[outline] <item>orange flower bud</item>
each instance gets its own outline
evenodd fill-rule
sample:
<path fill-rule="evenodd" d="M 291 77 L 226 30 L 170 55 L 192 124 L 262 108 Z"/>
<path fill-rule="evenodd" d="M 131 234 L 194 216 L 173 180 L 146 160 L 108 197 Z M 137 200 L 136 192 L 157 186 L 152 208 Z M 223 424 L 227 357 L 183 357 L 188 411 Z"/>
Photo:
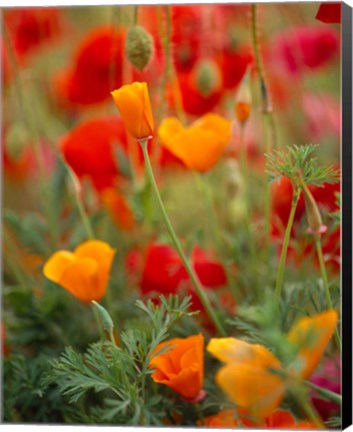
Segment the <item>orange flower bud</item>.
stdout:
<path fill-rule="evenodd" d="M 44 266 L 43 273 L 50 280 L 60 285 L 81 301 L 86 302 L 90 302 L 93 300 L 99 301 L 105 294 L 109 275 L 115 251 L 107 243 L 96 240 L 90 240 L 81 244 L 72 252 L 62 250 L 55 253 L 50 257 Z"/>
<path fill-rule="evenodd" d="M 153 116 L 148 93 L 148 88 L 146 83 L 135 82 L 129 85 L 125 85 L 118 89 L 111 92 L 112 96 L 117 107 L 120 112 L 126 128 L 131 135 L 138 140 L 146 139 L 152 136 L 154 125 Z"/>
<path fill-rule="evenodd" d="M 250 117 L 251 111 L 251 95 L 249 85 L 249 77 L 247 73 L 241 85 L 236 98 L 235 109 L 235 114 L 238 121 L 242 124 L 246 123 Z"/>
<path fill-rule="evenodd" d="M 202 117 L 188 128 L 184 128 L 177 118 L 172 117 L 165 119 L 161 124 L 158 132 L 162 145 L 170 151 L 173 155 L 177 157 L 189 168 L 196 171 L 203 172 L 210 170 L 219 160 L 230 140 L 230 122 L 222 117 L 216 114 L 209 113 Z"/>
<path fill-rule="evenodd" d="M 114 222 L 121 230 L 128 231 L 132 231 L 135 225 L 134 216 L 126 198 L 113 188 L 105 188 L 102 193 L 102 199 L 108 210 L 111 217 Z"/>
<path fill-rule="evenodd" d="M 203 353 L 204 341 L 204 335 L 200 334 L 183 339 L 177 338 L 159 344 L 154 351 L 157 355 L 149 362 L 149 367 L 155 370 L 151 378 L 156 382 L 166 385 L 186 399 L 194 399 L 200 394 L 203 383 L 204 365 L 204 357 Z M 170 345 L 170 349 L 160 354 L 157 353 L 164 347 Z"/>

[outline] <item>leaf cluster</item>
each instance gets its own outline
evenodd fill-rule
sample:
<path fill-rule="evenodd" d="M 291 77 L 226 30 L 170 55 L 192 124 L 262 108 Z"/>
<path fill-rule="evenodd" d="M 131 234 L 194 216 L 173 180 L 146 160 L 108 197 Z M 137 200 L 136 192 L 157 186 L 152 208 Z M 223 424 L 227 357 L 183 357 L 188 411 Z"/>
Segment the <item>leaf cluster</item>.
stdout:
<path fill-rule="evenodd" d="M 324 183 L 334 183 L 340 180 L 340 172 L 332 166 L 324 166 L 320 164 L 317 158 L 311 157 L 318 146 L 316 145 L 309 144 L 299 146 L 295 145 L 287 147 L 285 151 L 281 150 L 273 150 L 273 152 L 265 154 L 266 162 L 266 172 L 269 183 L 277 180 L 282 176 L 289 178 L 293 184 L 298 185 L 298 175 L 301 173 L 304 183 L 308 185 L 312 184 L 320 187 Z"/>

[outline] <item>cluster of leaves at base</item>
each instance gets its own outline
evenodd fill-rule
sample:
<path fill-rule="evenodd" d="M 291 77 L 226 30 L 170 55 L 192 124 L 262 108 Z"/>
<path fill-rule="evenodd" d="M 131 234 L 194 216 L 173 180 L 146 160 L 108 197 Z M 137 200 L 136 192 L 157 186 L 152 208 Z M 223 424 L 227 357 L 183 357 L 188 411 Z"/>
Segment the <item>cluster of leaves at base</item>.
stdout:
<path fill-rule="evenodd" d="M 265 154 L 266 160 L 266 172 L 268 181 L 272 182 L 279 179 L 282 176 L 289 178 L 292 182 L 296 184 L 298 179 L 298 173 L 301 172 L 305 184 L 312 184 L 318 186 L 322 185 L 324 183 L 334 183 L 339 181 L 340 175 L 339 171 L 330 166 L 324 166 L 320 165 L 317 158 L 308 158 L 311 156 L 318 146 L 317 145 L 307 144 L 309 145 L 295 146 L 287 146 L 287 151 L 275 150 L 271 153 Z"/>
<path fill-rule="evenodd" d="M 167 338 L 171 327 L 180 317 L 192 315 L 187 311 L 190 305 L 190 298 L 185 298 L 181 303 L 177 296 L 171 296 L 167 299 L 161 295 L 159 307 L 149 300 L 146 304 L 138 300 L 135 305 L 147 314 L 152 324 L 146 331 L 138 330 L 129 330 L 120 334 L 121 345 L 117 346 L 109 341 L 100 341 L 91 345 L 83 355 L 71 347 L 67 347 L 59 359 L 51 362 L 51 367 L 41 382 L 44 388 L 56 384 L 61 394 L 72 404 L 80 402 L 85 416 L 90 419 L 90 423 L 94 423 L 97 417 L 100 424 L 151 425 L 161 425 L 163 416 L 172 410 L 172 401 L 161 397 L 149 376 L 153 372 L 148 366 L 157 345 Z"/>

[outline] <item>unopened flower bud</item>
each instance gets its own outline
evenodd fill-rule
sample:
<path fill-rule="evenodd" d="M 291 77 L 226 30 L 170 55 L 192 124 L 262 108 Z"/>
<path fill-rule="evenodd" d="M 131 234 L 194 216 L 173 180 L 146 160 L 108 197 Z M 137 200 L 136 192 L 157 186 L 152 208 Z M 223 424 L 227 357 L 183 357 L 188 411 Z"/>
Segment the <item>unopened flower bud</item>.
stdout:
<path fill-rule="evenodd" d="M 151 61 L 153 57 L 154 53 L 154 44 L 152 36 L 141 26 L 133 26 L 129 31 L 126 38 L 125 47 L 125 52 L 129 60 L 134 67 L 140 71 L 142 71 Z"/>
<path fill-rule="evenodd" d="M 301 174 L 299 174 L 299 178 L 300 186 L 304 194 L 305 204 L 307 219 L 309 227 L 307 231 L 310 234 L 318 235 L 322 234 L 327 231 L 327 226 L 322 223 L 321 215 L 319 209 L 315 200 L 312 194 L 302 178 Z"/>
<path fill-rule="evenodd" d="M 220 70 L 218 65 L 212 60 L 202 60 L 196 65 L 195 70 L 195 80 L 197 88 L 204 97 L 208 97 L 209 96 L 216 91 L 218 91 L 222 85 L 222 79 Z"/>
<path fill-rule="evenodd" d="M 103 327 L 109 333 L 113 331 L 114 325 L 112 319 L 109 314 L 105 308 L 95 301 L 93 300 L 92 302 L 94 306 L 98 312 L 100 317 L 102 321 Z"/>
<path fill-rule="evenodd" d="M 249 83 L 249 78 L 247 73 L 242 82 L 239 90 L 236 97 L 235 108 L 235 115 L 237 119 L 241 124 L 245 124 L 248 120 L 250 116 L 251 112 L 251 95 Z"/>

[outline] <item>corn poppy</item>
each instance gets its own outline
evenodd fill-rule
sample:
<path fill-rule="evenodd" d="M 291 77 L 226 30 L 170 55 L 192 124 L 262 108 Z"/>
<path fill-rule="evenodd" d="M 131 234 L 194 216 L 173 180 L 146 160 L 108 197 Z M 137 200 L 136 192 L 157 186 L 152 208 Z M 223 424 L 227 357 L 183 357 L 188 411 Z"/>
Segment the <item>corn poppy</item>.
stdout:
<path fill-rule="evenodd" d="M 112 187 L 120 177 L 124 177 L 116 161 L 116 153 L 119 151 L 126 155 L 127 153 L 127 141 L 123 123 L 119 118 L 113 116 L 88 120 L 81 123 L 68 132 L 65 136 L 61 138 L 59 145 L 65 160 L 79 178 L 89 177 L 98 191 L 108 187 Z"/>
<path fill-rule="evenodd" d="M 297 350 L 297 356 L 285 368 L 274 355 L 263 346 L 249 343 L 233 338 L 210 339 L 207 349 L 210 353 L 226 364 L 216 373 L 216 380 L 218 384 L 229 397 L 237 406 L 241 415 L 252 415 L 261 419 L 266 417 L 279 406 L 284 396 L 287 386 L 286 381 L 278 374 L 273 371 L 282 371 L 295 378 L 300 379 L 308 378 L 319 362 L 334 331 L 338 317 L 336 310 L 329 310 L 313 317 L 300 319 L 292 328 L 288 335 L 288 340 Z"/>
<path fill-rule="evenodd" d="M 58 8 L 13 8 L 15 9 L 5 10 L 4 17 L 5 24 L 8 30 L 13 47 L 17 56 L 21 59 L 46 44 L 47 46 L 52 43 L 63 32 L 64 24 L 62 11 Z"/>
<path fill-rule="evenodd" d="M 122 85 L 122 67 L 124 55 L 124 43 L 126 31 L 122 28 L 117 29 L 110 27 L 98 27 L 87 33 L 77 46 L 72 59 L 67 69 L 59 72 L 54 79 L 54 90 L 57 98 L 63 105 L 67 105 L 73 108 L 78 108 L 94 104 L 99 104 L 109 100 L 110 93 L 113 89 Z"/>
<path fill-rule="evenodd" d="M 204 338 L 202 334 L 200 334 L 184 338 L 176 338 L 162 343 L 157 346 L 148 367 L 155 370 L 151 376 L 155 382 L 166 385 L 186 399 L 192 400 L 198 396 L 202 388 L 204 371 L 204 355 L 203 351 L 204 345 Z M 167 348 L 167 351 L 157 354 L 163 348 Z"/>
<path fill-rule="evenodd" d="M 110 271 L 115 251 L 107 243 L 96 240 L 90 240 L 81 244 L 72 252 L 62 250 L 55 253 L 48 259 L 44 266 L 43 271 L 44 275 L 50 280 L 60 285 L 81 301 L 85 302 L 98 301 L 105 295 Z"/>
<path fill-rule="evenodd" d="M 134 83 L 126 85 L 112 92 L 112 96 L 117 107 L 120 112 L 126 128 L 131 135 L 133 137 L 138 140 L 145 139 L 151 137 L 153 132 L 154 126 L 153 116 L 149 97 L 147 84 L 145 83 L 134 82 Z"/>
<path fill-rule="evenodd" d="M 217 114 L 210 113 L 202 117 L 187 128 L 184 128 L 177 118 L 172 117 L 165 119 L 160 126 L 158 132 L 162 145 L 181 160 L 188 168 L 196 171 L 203 172 L 210 170 L 218 161 L 221 157 L 230 140 L 230 122 Z"/>

